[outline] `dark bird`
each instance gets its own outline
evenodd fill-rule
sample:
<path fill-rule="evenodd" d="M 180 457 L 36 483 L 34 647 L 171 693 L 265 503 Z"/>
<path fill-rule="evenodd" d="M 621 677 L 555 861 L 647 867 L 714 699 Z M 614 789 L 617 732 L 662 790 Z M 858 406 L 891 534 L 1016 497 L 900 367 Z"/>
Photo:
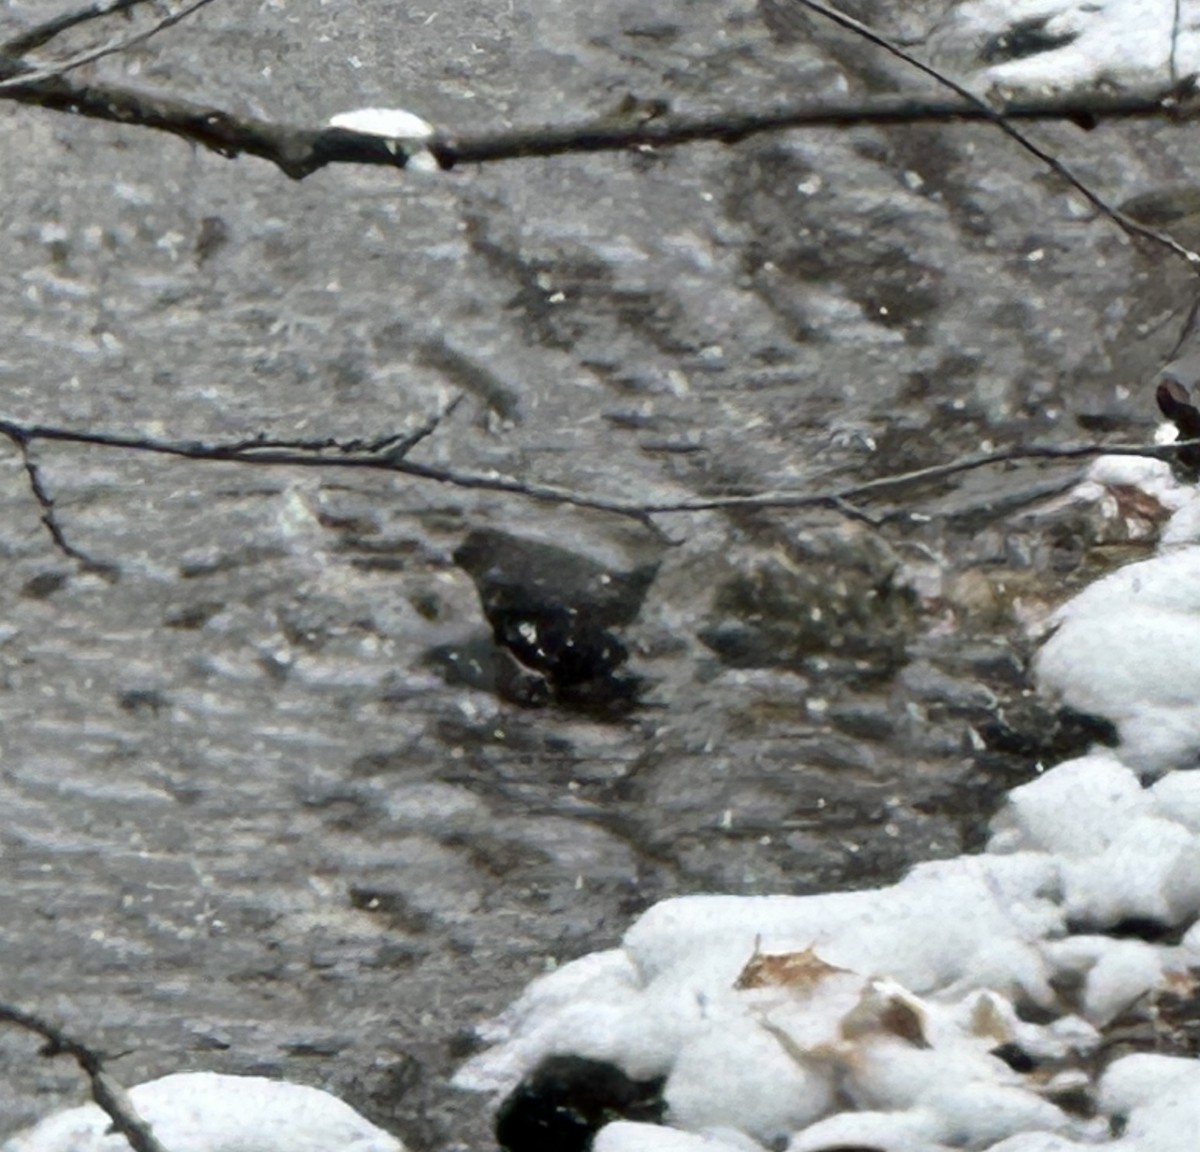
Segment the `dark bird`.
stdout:
<path fill-rule="evenodd" d="M 613 631 L 634 622 L 659 567 L 656 562 L 621 573 L 564 548 L 527 539 L 491 528 L 472 531 L 454 554 L 454 561 L 472 577 L 495 641 L 525 667 L 545 677 L 555 699 L 562 703 L 598 704 L 631 699 L 636 693 L 637 678 L 616 675 L 629 658 L 628 648 Z"/>

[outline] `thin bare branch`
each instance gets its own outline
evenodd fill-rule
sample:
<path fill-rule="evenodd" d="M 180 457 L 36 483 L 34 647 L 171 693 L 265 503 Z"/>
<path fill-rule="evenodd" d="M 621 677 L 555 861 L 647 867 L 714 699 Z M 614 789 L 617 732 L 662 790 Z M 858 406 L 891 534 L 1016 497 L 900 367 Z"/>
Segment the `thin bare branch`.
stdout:
<path fill-rule="evenodd" d="M 251 439 L 227 444 L 161 440 L 149 437 L 78 431 L 52 426 L 22 424 L 0 418 L 0 433 L 18 443 L 45 441 L 162 455 L 192 460 L 278 467 L 372 470 L 401 475 L 464 489 L 506 493 L 545 503 L 568 505 L 631 518 L 648 525 L 654 515 L 742 509 L 827 507 L 844 512 L 849 505 L 888 492 L 924 485 L 983 468 L 1029 461 L 1080 461 L 1104 455 L 1129 455 L 1171 460 L 1184 448 L 1200 446 L 1200 441 L 1184 441 L 1174 444 L 1095 444 L 1045 445 L 980 453 L 916 470 L 818 489 L 781 490 L 664 502 L 638 502 L 522 480 L 496 473 L 471 473 L 427 465 L 395 455 L 393 451 L 369 452 L 355 448 L 366 441 L 294 441 Z M 388 445 L 390 438 L 373 443 Z"/>
<path fill-rule="evenodd" d="M 944 73 L 934 68 L 883 35 L 856 19 L 817 0 L 795 0 L 793 1 L 856 34 L 920 71 L 984 112 L 984 116 L 1018 144 L 1046 165 L 1104 215 L 1110 219 L 1129 235 L 1142 238 L 1163 246 L 1187 261 L 1193 269 L 1200 271 L 1200 255 L 1165 233 L 1137 222 L 1109 203 L 1072 172 L 1065 164 L 1010 123 L 1011 117 Z M 1193 95 L 1193 84 L 1189 79 L 1183 92 L 1177 82 L 1174 98 L 1177 102 Z"/>
<path fill-rule="evenodd" d="M 147 41 L 162 31 L 177 24 L 198 10 L 210 4 L 214 0 L 194 0 L 178 9 L 171 9 L 150 27 L 124 37 L 117 37 L 98 47 L 78 54 L 66 60 L 31 71 L 21 68 L 16 75 L 6 80 L 0 80 L 0 91 L 7 87 L 37 84 L 64 76 L 71 71 L 109 56 L 125 52 Z"/>
<path fill-rule="evenodd" d="M 436 414 L 412 432 L 378 439 L 369 445 L 369 451 L 384 454 L 395 463 L 402 460 L 416 447 L 435 432 L 444 420 L 453 414 L 463 402 L 465 394 L 457 393 L 441 412 Z"/>
<path fill-rule="evenodd" d="M 125 1090 L 105 1071 L 99 1054 L 40 1016 L 0 1002 L 0 1022 L 9 1022 L 41 1037 L 47 1042 L 43 1053 L 50 1056 L 62 1054 L 72 1056 L 89 1079 L 94 1100 L 111 1120 L 114 1128 L 124 1137 L 135 1152 L 168 1152 L 154 1135 L 150 1126 L 138 1114 Z"/>
<path fill-rule="evenodd" d="M 1174 0 L 1174 7 L 1171 38 L 1171 47 L 1169 61 L 1170 78 L 1173 85 L 1179 83 L 1178 61 L 1177 57 L 1179 37 L 1181 29 L 1181 8 L 1182 0 Z"/>
<path fill-rule="evenodd" d="M 109 576 L 113 575 L 115 568 L 111 565 L 97 560 L 72 545 L 67 538 L 57 515 L 54 501 L 46 486 L 39 466 L 32 456 L 29 441 L 9 434 L 10 438 L 20 451 L 31 490 L 42 512 L 41 519 L 55 544 L 66 556 L 78 563 L 86 570 Z"/>
<path fill-rule="evenodd" d="M 66 31 L 90 21 L 102 19 L 114 13 L 126 11 L 151 0 L 95 0 L 92 4 L 74 11 L 61 14 L 31 27 L 0 44 L 0 56 L 20 57 L 43 46 Z"/>

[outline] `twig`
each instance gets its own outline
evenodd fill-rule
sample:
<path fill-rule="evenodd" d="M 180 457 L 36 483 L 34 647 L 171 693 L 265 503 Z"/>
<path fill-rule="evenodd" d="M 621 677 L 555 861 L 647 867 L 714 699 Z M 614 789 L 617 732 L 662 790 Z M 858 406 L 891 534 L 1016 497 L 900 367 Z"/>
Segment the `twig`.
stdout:
<path fill-rule="evenodd" d="M 102 46 L 82 52 L 66 60 L 30 71 L 19 65 L 16 75 L 6 80 L 0 80 L 0 92 L 11 86 L 37 84 L 64 76 L 73 70 L 106 57 L 124 52 L 147 41 L 162 31 L 180 22 L 201 8 L 210 4 L 214 0 L 194 0 L 180 9 L 170 10 L 150 27 L 125 37 L 114 38 Z"/>
<path fill-rule="evenodd" d="M 1187 261 L 1193 269 L 1200 270 L 1200 255 L 1165 233 L 1139 223 L 1109 203 L 1072 172 L 1066 165 L 1011 124 L 1011 117 L 944 73 L 937 70 L 875 30 L 852 17 L 817 0 L 793 0 L 798 4 L 853 32 L 925 74 L 984 112 L 984 116 L 1014 141 L 1041 161 L 1078 192 L 1099 211 L 1110 219 L 1129 235 L 1143 238 L 1163 246 Z M 1193 93 L 1181 93 L 1177 90 L 1174 94 L 1174 100 Z"/>
<path fill-rule="evenodd" d="M 20 57 L 43 46 L 56 37 L 72 28 L 92 20 L 101 19 L 115 13 L 129 10 L 150 0 L 95 0 L 92 4 L 72 12 L 64 13 L 33 26 L 0 44 L 0 56 Z"/>
<path fill-rule="evenodd" d="M 65 555 L 74 560 L 87 570 L 110 576 L 116 571 L 113 565 L 100 562 L 73 546 L 67 538 L 57 515 L 54 501 L 45 485 L 39 465 L 32 457 L 28 440 L 9 434 L 9 439 L 13 441 L 19 449 L 32 492 L 42 511 L 41 520 L 55 544 Z"/>
<path fill-rule="evenodd" d="M 1194 295 L 1178 337 L 1170 352 L 1166 356 L 1165 360 L 1168 364 L 1176 358 L 1187 344 L 1197 330 L 1197 321 L 1200 316 L 1200 291 L 1197 291 Z"/>
<path fill-rule="evenodd" d="M 437 431 L 441 423 L 455 412 L 464 399 L 464 393 L 458 393 L 441 412 L 436 414 L 412 432 L 407 434 L 382 438 L 372 443 L 369 447 L 374 453 L 384 453 L 390 461 L 397 462 L 402 460 L 420 443 Z"/>
<path fill-rule="evenodd" d="M 1181 28 L 1181 6 L 1182 0 L 1174 0 L 1174 7 L 1171 38 L 1171 48 L 1169 60 L 1170 77 L 1172 84 L 1177 84 L 1179 80 L 1177 55 L 1179 35 Z"/>
<path fill-rule="evenodd" d="M 1183 441 L 1172 444 L 1094 444 L 1043 445 L 982 453 L 910 471 L 816 490 L 784 490 L 653 503 L 634 502 L 490 473 L 469 473 L 419 463 L 390 453 L 350 451 L 355 442 L 245 440 L 228 444 L 161 440 L 148 437 L 78 431 L 52 426 L 21 424 L 0 418 L 0 434 L 20 443 L 40 440 L 154 454 L 199 461 L 300 468 L 340 468 L 382 471 L 464 489 L 507 493 L 545 503 L 569 505 L 632 518 L 646 524 L 655 515 L 756 508 L 844 507 L 848 503 L 899 488 L 918 486 L 982 468 L 1034 460 L 1069 461 L 1089 459 L 1104 455 L 1128 455 L 1170 460 L 1184 448 L 1200 446 L 1200 441 Z"/>
<path fill-rule="evenodd" d="M 0 1003 L 0 1021 L 11 1023 L 40 1036 L 47 1041 L 44 1054 L 50 1056 L 64 1054 L 73 1057 L 89 1079 L 94 1100 L 111 1120 L 114 1128 L 127 1140 L 134 1152 L 168 1152 L 154 1135 L 150 1126 L 137 1113 L 124 1089 L 105 1071 L 99 1054 L 41 1017 L 13 1006 Z"/>

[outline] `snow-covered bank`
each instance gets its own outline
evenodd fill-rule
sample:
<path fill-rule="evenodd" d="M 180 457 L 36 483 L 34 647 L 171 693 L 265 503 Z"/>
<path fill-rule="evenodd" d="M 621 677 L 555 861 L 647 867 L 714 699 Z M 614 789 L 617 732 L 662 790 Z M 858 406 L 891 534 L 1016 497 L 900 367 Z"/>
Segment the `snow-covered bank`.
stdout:
<path fill-rule="evenodd" d="M 1155 461 L 1099 460 L 1075 498 L 1100 502 L 1132 486 L 1173 512 L 1159 556 L 1114 572 L 1057 611 L 1035 668 L 1048 693 L 1115 722 L 1122 743 L 1055 766 L 1010 793 L 994 820 L 986 852 L 918 866 L 890 888 L 806 896 L 687 896 L 651 907 L 628 929 L 619 948 L 586 956 L 535 982 L 484 1034 L 493 1046 L 465 1063 L 456 1080 L 463 1087 L 505 1094 L 550 1056 L 569 1054 L 610 1063 L 638 1082 L 663 1077 L 666 1127 L 619 1121 L 601 1129 L 594 1146 L 602 1152 L 739 1148 L 786 1144 L 790 1152 L 856 1145 L 891 1150 L 951 1147 L 1037 1152 L 1105 1144 L 1130 1152 L 1189 1148 L 1200 1119 L 1200 1061 L 1162 1022 L 1160 1006 L 1192 997 L 1200 962 L 1200 715 L 1193 686 L 1200 675 L 1200 548 L 1189 542 L 1193 500 Z M 1173 1055 L 1138 1053 L 1113 1060 L 1108 1033 L 1135 1022 L 1149 1030 L 1142 1043 Z"/>
<path fill-rule="evenodd" d="M 1064 89 L 1104 81 L 1111 84 L 1169 84 L 1173 52 L 1176 76 L 1184 76 L 1200 68 L 1200 37 L 1197 33 L 1197 12 L 1194 0 L 1182 0 L 1176 28 L 1174 0 L 975 0 L 962 6 L 956 16 L 999 49 L 995 54 L 1003 61 L 986 70 L 987 80 L 1014 89 L 1049 87 Z"/>
<path fill-rule="evenodd" d="M 364 1119 L 343 1102 L 325 1092 L 305 1086 L 250 1076 L 233 1076 L 210 1073 L 180 1073 L 139 1085 L 128 1091 L 131 1103 L 167 1152 L 405 1152 L 400 1142 Z M 91 1104 L 59 1113 L 3 1143 L 1 1152 L 128 1152 L 126 1138 L 112 1131 L 111 1120 L 98 1106 Z"/>

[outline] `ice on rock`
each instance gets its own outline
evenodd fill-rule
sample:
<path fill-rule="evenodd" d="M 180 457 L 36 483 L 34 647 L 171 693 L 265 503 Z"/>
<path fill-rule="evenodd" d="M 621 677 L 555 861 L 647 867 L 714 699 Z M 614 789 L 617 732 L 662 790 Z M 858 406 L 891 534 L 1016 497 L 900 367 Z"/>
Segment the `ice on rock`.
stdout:
<path fill-rule="evenodd" d="M 1177 480 L 1171 467 L 1166 461 L 1144 456 L 1126 455 L 1105 455 L 1097 458 L 1088 469 L 1087 481 L 1108 488 L 1136 488 L 1155 499 L 1166 508 L 1177 509 L 1186 505 L 1194 498 L 1194 488 Z"/>
<path fill-rule="evenodd" d="M 964 1083 L 950 1076 L 924 1094 L 921 1102 L 940 1118 L 939 1140 L 954 1147 L 984 1148 L 1021 1131 L 1042 1130 L 1069 1133 L 1079 1126 L 1057 1107 L 1030 1089 L 1014 1084 L 1001 1084 L 978 1081 Z"/>
<path fill-rule="evenodd" d="M 1191 500 L 1177 509 L 1163 527 L 1159 536 L 1159 547 L 1161 551 L 1176 549 L 1200 543 L 1200 494 L 1194 494 Z"/>
<path fill-rule="evenodd" d="M 1200 920 L 1197 920 L 1187 931 L 1180 942 L 1180 952 L 1191 965 L 1200 966 Z"/>
<path fill-rule="evenodd" d="M 1163 963 L 1159 950 L 1140 940 L 1106 940 L 1104 950 L 1088 973 L 1084 985 L 1083 1008 L 1088 1021 L 1103 1027 L 1161 984 L 1163 977 Z"/>
<path fill-rule="evenodd" d="M 1162 948 L 1139 940 L 1114 938 L 1097 934 L 1080 935 L 1046 943 L 1044 952 L 1059 974 L 1072 974 L 1077 977 L 1082 990 L 1082 1009 L 1087 1022 L 1101 1029 L 1143 999 L 1147 994 L 1164 985 L 1167 971 L 1180 969 L 1186 965 Z M 1075 1036 L 1075 1051 L 1088 1051 L 1098 1046 L 1101 1036 L 1084 1028 Z M 1070 1025 L 1083 1026 L 1083 1021 L 1065 1016 L 1056 1026 L 1059 1033 Z"/>
<path fill-rule="evenodd" d="M 562 1006 L 559 1010 L 530 1018 L 509 1040 L 472 1058 L 456 1074 L 452 1083 L 463 1089 L 507 1093 L 546 1058 L 557 1055 L 572 1055 L 613 1064 L 632 1079 L 643 1080 L 667 1073 L 686 1035 L 703 1025 L 703 1006 L 683 990 L 665 990 L 675 994 L 655 997 L 626 995 L 618 1000 L 585 999 Z"/>
<path fill-rule="evenodd" d="M 545 1057 L 564 1053 L 617 1062 L 629 1076 L 638 1079 L 662 1073 L 665 1067 L 631 1067 L 612 1052 L 628 1039 L 625 1035 L 630 1003 L 641 990 L 641 979 L 627 952 L 619 948 L 585 955 L 533 981 L 522 994 L 501 1016 L 479 1028 L 480 1035 L 494 1046 L 472 1058 L 458 1070 L 453 1080 L 457 1087 L 475 1091 L 508 1092 Z M 658 1064 L 675 1055 L 673 1049 Z M 581 1042 L 590 1046 L 587 1052 L 579 1047 Z M 657 1034 L 644 1030 L 648 1038 Z M 582 1026 L 575 1023 L 582 1016 Z"/>
<path fill-rule="evenodd" d="M 981 1047 L 974 1049 L 962 1042 L 937 1048 L 905 1047 L 896 1039 L 860 1045 L 855 1055 L 855 1072 L 852 1085 L 852 1097 L 857 1107 L 885 1111 L 904 1111 L 925 1105 L 937 1107 L 932 1098 L 952 1085 L 956 1092 L 962 1087 L 992 1080 L 1015 1084 L 1018 1078 L 1008 1067 Z"/>
<path fill-rule="evenodd" d="M 1151 920 L 1174 927 L 1200 912 L 1200 838 L 1175 822 L 1148 815 L 1118 826 L 1117 834 L 1104 851 L 1084 859 L 1065 860 L 1063 867 L 1067 911 L 1071 919 L 1107 928 L 1127 919 Z"/>
<path fill-rule="evenodd" d="M 479 1030 L 481 1037 L 493 1044 L 510 1039 L 532 1021 L 565 1008 L 582 1000 L 617 1000 L 640 988 L 640 978 L 627 953 L 620 948 L 588 954 L 559 967 L 532 981 L 519 998 L 497 1018 L 481 1026 Z"/>
<path fill-rule="evenodd" d="M 1109 1117 L 1124 1119 L 1124 1134 L 1118 1145 L 1125 1152 L 1194 1152 L 1200 1130 L 1200 1061 L 1148 1054 L 1135 1054 L 1115 1061 L 1102 1076 L 1099 1096 L 1100 1106 Z"/>
<path fill-rule="evenodd" d="M 1154 812 L 1154 800 L 1143 790 L 1135 774 L 1110 753 L 1095 753 L 1059 764 L 1031 782 L 1013 789 L 993 824 L 992 851 L 1019 850 L 1054 853 L 1069 857 L 1086 857 L 1107 848 L 1126 819 Z"/>
<path fill-rule="evenodd" d="M 1035 671 L 1041 690 L 1077 710 L 1106 717 L 1117 726 L 1121 739 L 1120 760 L 1140 772 L 1157 775 L 1175 768 L 1193 766 L 1200 757 L 1200 699 L 1192 687 L 1200 677 L 1200 547 L 1190 547 L 1122 568 L 1091 585 L 1057 611 L 1051 619 L 1056 628 L 1036 656 Z"/>
<path fill-rule="evenodd" d="M 787 1146 L 786 1152 L 825 1152 L 838 1148 L 869 1148 L 884 1152 L 936 1152 L 944 1146 L 937 1143 L 935 1137 L 940 1128 L 940 1119 L 928 1110 L 903 1111 L 871 1111 L 843 1112 L 821 1120 L 795 1135 Z"/>
<path fill-rule="evenodd" d="M 1194 833 L 1200 834 L 1200 771 L 1178 771 L 1167 776 L 1157 782 L 1150 791 L 1157 813 L 1167 819 L 1177 822 Z"/>
<path fill-rule="evenodd" d="M 592 1143 L 592 1152 L 762 1152 L 762 1145 L 737 1132 L 728 1129 L 697 1133 L 685 1132 L 657 1125 L 626 1121 L 617 1121 L 602 1128 Z"/>
<path fill-rule="evenodd" d="M 748 1019 L 739 1027 L 716 1024 L 686 1044 L 673 1068 L 664 1091 L 670 1123 L 691 1131 L 725 1124 L 767 1143 L 786 1137 L 832 1109 L 835 1099 L 833 1079 L 828 1070 L 795 1058 L 778 1036 Z"/>
<path fill-rule="evenodd" d="M 992 1145 L 987 1152 L 1096 1152 L 1097 1146 L 1094 1141 L 1082 1142 L 1053 1133 L 1037 1131 L 1018 1134 Z M 1129 1148 L 1123 1148 L 1121 1152 L 1130 1152 Z"/>
<path fill-rule="evenodd" d="M 401 1143 L 357 1114 L 347 1104 L 318 1089 L 264 1078 L 199 1072 L 175 1074 L 131 1088 L 128 1095 L 133 1106 L 168 1152 L 404 1152 Z M 52 1116 L 1 1145 L 0 1152 L 129 1152 L 125 1137 L 112 1131 L 112 1119 L 93 1103 Z"/>
<path fill-rule="evenodd" d="M 702 992 L 729 986 L 756 947 L 765 952 L 799 951 L 814 945 L 827 962 L 865 974 L 885 974 L 918 994 L 970 977 L 974 956 L 991 948 L 998 938 L 1034 939 L 1062 925 L 1062 912 L 1045 894 L 1059 888 L 1058 862 L 1044 854 L 1021 853 L 1002 857 L 965 857 L 919 865 L 892 888 L 800 897 L 685 896 L 665 901 L 647 911 L 626 933 L 625 946 L 645 978 L 691 979 Z M 912 924 L 938 924 L 937 932 L 913 932 Z"/>
<path fill-rule="evenodd" d="M 1195 1088 L 1200 1103 L 1200 1062 L 1176 1057 L 1147 1053 L 1137 1053 L 1120 1058 L 1110 1065 L 1101 1079 L 1099 1097 L 1102 1110 L 1112 1116 L 1127 1116 L 1137 1109 L 1151 1105 L 1165 1094 L 1173 1094 L 1180 1089 Z"/>
<path fill-rule="evenodd" d="M 1096 542 L 1157 539 L 1162 543 L 1170 536 L 1173 545 L 1195 541 L 1197 516 L 1200 512 L 1200 500 L 1194 486 L 1181 484 L 1166 461 L 1139 456 L 1109 455 L 1097 458 L 1089 468 L 1085 478 L 1068 493 L 1043 505 L 1037 515 L 1054 515 L 1068 508 L 1085 509 L 1090 530 Z M 1166 425 L 1173 437 L 1178 435 L 1174 425 Z"/>

